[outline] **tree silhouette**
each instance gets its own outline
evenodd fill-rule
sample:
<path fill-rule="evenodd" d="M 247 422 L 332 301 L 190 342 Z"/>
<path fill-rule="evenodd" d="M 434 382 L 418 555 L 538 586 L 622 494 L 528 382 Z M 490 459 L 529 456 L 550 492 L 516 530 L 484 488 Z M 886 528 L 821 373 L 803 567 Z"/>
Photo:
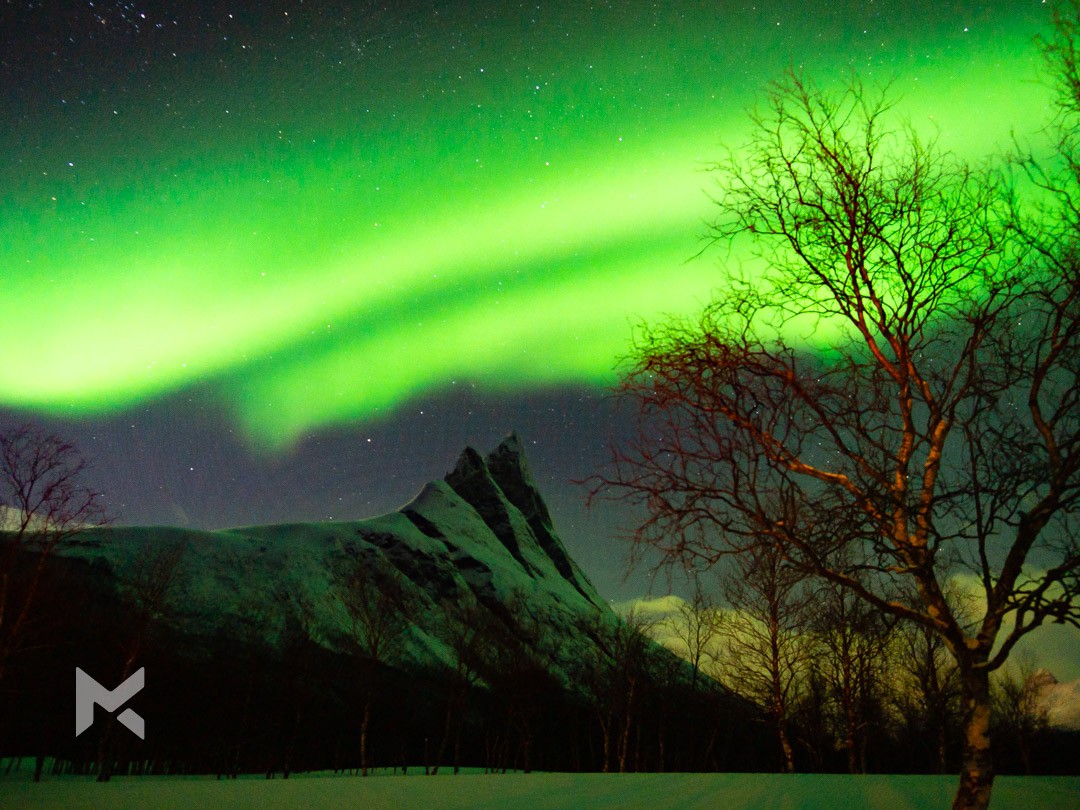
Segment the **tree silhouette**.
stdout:
<path fill-rule="evenodd" d="M 455 601 L 446 601 L 436 606 L 439 611 L 440 638 L 447 646 L 453 661 L 447 673 L 450 677 L 449 689 L 442 733 L 434 764 L 429 773 L 435 776 L 443 764 L 452 740 L 452 770 L 455 775 L 460 772 L 461 743 L 467 703 L 470 692 L 483 681 L 483 675 L 495 655 L 503 633 L 496 619 L 477 599 L 472 591 L 460 590 Z"/>
<path fill-rule="evenodd" d="M 718 641 L 724 621 L 724 616 L 717 601 L 704 588 L 699 577 L 695 575 L 690 599 L 678 602 L 674 611 L 662 624 L 665 632 L 679 643 L 672 647 L 692 665 L 690 691 L 696 691 L 701 673 L 713 671 L 719 659 Z"/>
<path fill-rule="evenodd" d="M 403 644 L 405 633 L 412 626 L 413 602 L 402 576 L 380 555 L 374 554 L 346 556 L 332 572 L 331 602 L 340 604 L 346 616 L 345 633 L 348 646 L 358 662 L 359 687 L 361 696 L 360 747 L 360 768 L 362 777 L 369 775 L 368 740 L 372 709 L 377 697 L 377 680 L 380 668 L 391 663 Z"/>
<path fill-rule="evenodd" d="M 189 573 L 189 547 L 185 541 L 163 542 L 148 540 L 135 550 L 130 563 L 117 572 L 117 588 L 125 609 L 120 626 L 116 630 L 117 650 L 122 661 L 117 682 L 122 683 L 135 671 L 137 662 L 152 635 L 177 619 L 186 578 Z M 111 713 L 106 719 L 99 741 L 97 759 L 97 782 L 107 782 L 112 778 L 114 764 L 112 759 L 115 742 L 116 716 Z"/>
<path fill-rule="evenodd" d="M 949 653 L 940 637 L 926 624 L 899 623 L 894 630 L 889 658 L 894 678 L 892 700 L 901 717 L 908 725 L 913 739 L 932 745 L 932 759 L 934 770 L 941 774 L 947 773 L 951 733 L 954 729 L 959 711 L 960 694 L 957 664 Z"/>
<path fill-rule="evenodd" d="M 885 700 L 885 652 L 895 623 L 846 588 L 833 583 L 827 583 L 816 594 L 813 613 L 807 623 L 817 646 L 814 664 L 826 687 L 840 746 L 845 752 L 848 773 L 867 773 L 866 754 L 868 730 L 880 718 Z"/>
<path fill-rule="evenodd" d="M 640 707 L 642 692 L 648 688 L 650 677 L 650 661 L 653 645 L 651 637 L 655 621 L 640 610 L 633 609 L 614 621 L 604 613 L 587 614 L 578 618 L 578 627 L 581 633 L 592 640 L 587 654 L 577 661 L 576 683 L 580 686 L 593 710 L 601 733 L 602 772 L 607 773 L 617 768 L 620 773 L 626 772 L 629 762 L 630 736 Z"/>
<path fill-rule="evenodd" d="M 991 690 L 994 706 L 996 730 L 1015 745 L 1025 775 L 1032 775 L 1032 746 L 1049 728 L 1049 708 L 1042 694 L 1047 683 L 1045 670 L 1036 670 L 1030 660 L 1022 659 L 1013 667 L 1003 668 L 997 672 Z"/>
<path fill-rule="evenodd" d="M 807 672 L 811 664 L 812 650 L 808 632 L 812 593 L 803 574 L 786 563 L 776 546 L 761 545 L 737 557 L 722 575 L 722 595 L 732 609 L 719 631 L 725 642 L 725 654 L 722 669 L 724 680 L 731 689 L 762 707 L 775 735 L 781 755 L 782 770 L 787 773 L 795 772 L 795 762 L 790 730 L 792 712 L 805 686 Z"/>
<path fill-rule="evenodd" d="M 58 546 L 70 540 L 86 527 L 103 524 L 104 516 L 98 493 L 80 483 L 89 465 L 74 445 L 56 436 L 27 425 L 0 433 L 0 680 L 2 684 L 10 661 L 24 644 L 49 558 Z"/>

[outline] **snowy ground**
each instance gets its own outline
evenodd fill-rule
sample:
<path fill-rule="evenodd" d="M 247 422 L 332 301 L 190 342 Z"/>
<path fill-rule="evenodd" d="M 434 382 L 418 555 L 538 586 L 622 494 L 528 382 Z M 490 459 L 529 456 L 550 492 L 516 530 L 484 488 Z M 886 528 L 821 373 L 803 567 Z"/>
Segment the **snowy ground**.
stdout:
<path fill-rule="evenodd" d="M 0 808 L 121 808 L 315 807 L 412 808 L 590 808 L 722 808 L 789 809 L 886 808 L 890 810 L 948 808 L 955 787 L 956 777 L 918 776 L 869 776 L 745 774 L 532 774 L 486 775 L 476 773 L 433 777 L 380 775 L 370 778 L 322 774 L 293 776 L 290 780 L 253 778 L 219 781 L 213 778 L 121 777 L 102 785 L 77 777 L 48 777 L 37 785 L 24 773 L 0 777 Z M 1080 807 L 1080 777 L 998 777 L 992 803 L 994 810 L 1050 808 L 1057 810 Z"/>

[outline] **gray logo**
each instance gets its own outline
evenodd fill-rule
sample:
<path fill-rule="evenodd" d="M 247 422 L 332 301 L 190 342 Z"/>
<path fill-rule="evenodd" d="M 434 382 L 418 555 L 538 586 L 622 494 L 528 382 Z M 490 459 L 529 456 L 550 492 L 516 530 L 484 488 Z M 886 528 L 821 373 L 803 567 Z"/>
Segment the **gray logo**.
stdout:
<path fill-rule="evenodd" d="M 145 668 L 140 668 L 121 684 L 110 692 L 81 669 L 76 666 L 75 675 L 76 728 L 77 737 L 93 724 L 94 704 L 99 705 L 109 712 L 113 712 L 129 700 L 143 688 Z M 117 716 L 118 720 L 141 739 L 144 739 L 144 719 L 129 708 Z"/>

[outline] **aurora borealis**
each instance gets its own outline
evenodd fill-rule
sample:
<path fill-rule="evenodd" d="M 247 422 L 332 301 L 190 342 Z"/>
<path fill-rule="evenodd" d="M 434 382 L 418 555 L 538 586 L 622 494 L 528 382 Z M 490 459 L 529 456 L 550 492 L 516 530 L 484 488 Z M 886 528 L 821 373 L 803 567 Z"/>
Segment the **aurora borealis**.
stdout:
<path fill-rule="evenodd" d="M 112 63 L 86 98 L 29 97 L 46 109 L 22 124 L 23 147 L 5 195 L 2 238 L 7 308 L 0 341 L 30 349 L 8 354 L 0 370 L 0 398 L 7 405 L 66 415 L 116 411 L 208 380 L 254 442 L 277 446 L 325 424 L 364 420 L 460 380 L 498 391 L 609 381 L 633 320 L 695 310 L 709 295 L 715 272 L 709 261 L 688 262 L 709 211 L 702 168 L 723 139 L 736 135 L 752 92 L 790 61 L 827 71 L 867 65 L 902 76 L 917 62 L 931 103 L 919 113 L 961 127 L 975 99 L 1016 92 L 1017 71 L 1031 69 L 1031 3 L 981 22 L 982 32 L 950 31 L 947 19 L 923 19 L 906 37 L 884 10 L 798 20 L 788 12 L 707 7 L 585 10 L 577 6 L 469 13 L 451 5 L 365 13 L 314 5 L 207 14 L 222 43 L 208 54 L 186 53 L 191 75 L 178 75 L 155 40 L 194 22 L 132 3 L 125 15 L 98 24 L 147 47 L 144 84 L 133 89 Z M 859 45 L 858 17 L 892 43 Z M 917 28 L 926 39 L 921 60 L 903 54 Z M 325 53 L 286 39 L 302 25 Z M 383 38 L 361 47 L 367 25 L 388 28 Z M 335 63 L 332 49 L 350 36 L 355 51 Z M 797 31 L 782 36 L 762 29 L 772 17 Z M 840 52 L 832 65 L 819 44 L 825 35 Z"/>
<path fill-rule="evenodd" d="M 927 2 L 673 3 L 386 4 L 331 2 L 7 2 L 2 8 L 3 163 L 0 172 L 0 406 L 5 422 L 32 416 L 80 438 L 89 455 L 130 465 L 100 485 L 129 520 L 206 524 L 328 517 L 337 509 L 390 508 L 448 465 L 463 439 L 484 445 L 515 428 L 537 443 L 533 458 L 569 546 L 605 593 L 616 590 L 621 565 L 604 516 L 580 525 L 582 492 L 566 482 L 588 474 L 608 438 L 603 393 L 638 321 L 697 310 L 717 283 L 716 263 L 744 258 L 700 249 L 710 211 L 708 163 L 738 141 L 757 93 L 789 64 L 829 85 L 856 71 L 866 80 L 894 79 L 902 113 L 951 148 L 976 158 L 1043 124 L 1046 96 L 1033 37 L 1049 23 L 1049 8 L 1036 0 L 942 4 Z"/>

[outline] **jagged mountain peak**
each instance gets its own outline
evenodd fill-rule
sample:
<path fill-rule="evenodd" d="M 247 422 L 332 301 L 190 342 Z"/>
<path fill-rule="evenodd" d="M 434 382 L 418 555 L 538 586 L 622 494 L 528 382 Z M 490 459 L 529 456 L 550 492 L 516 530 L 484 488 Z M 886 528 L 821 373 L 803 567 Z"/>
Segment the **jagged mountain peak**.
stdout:
<path fill-rule="evenodd" d="M 511 432 L 507 437 L 503 439 L 497 447 L 488 454 L 487 459 L 489 466 L 495 461 L 503 465 L 511 464 L 517 468 L 523 477 L 531 479 L 524 443 L 516 432 Z"/>
<path fill-rule="evenodd" d="M 463 487 L 480 487 L 489 491 L 491 483 L 498 488 L 507 499 L 528 518 L 535 516 L 551 530 L 552 520 L 534 479 L 526 455 L 524 443 L 516 432 L 511 432 L 498 446 L 484 457 L 474 448 L 468 445 L 462 452 L 454 468 L 446 477 L 445 481 L 457 490 Z M 476 479 L 488 479 L 482 483 Z"/>
<path fill-rule="evenodd" d="M 486 463 L 491 474 L 507 496 L 528 519 L 535 515 L 551 530 L 552 522 L 549 512 L 532 475 L 530 466 L 525 453 L 524 446 L 518 434 L 512 433 L 487 456 Z"/>
<path fill-rule="evenodd" d="M 457 495 L 472 506 L 509 553 L 529 576 L 536 577 L 548 565 L 553 565 L 558 574 L 589 602 L 599 605 L 594 587 L 569 556 L 555 530 L 549 511 L 534 481 L 525 455 L 524 444 L 516 433 L 511 433 L 484 459 L 473 447 L 465 447 L 453 471 L 446 476 L 445 481 Z"/>
<path fill-rule="evenodd" d="M 524 444 L 517 433 L 512 432 L 493 450 L 485 456 L 471 446 L 466 446 L 460 455 L 453 470 L 448 474 L 447 479 L 463 480 L 475 475 L 489 475 L 500 488 L 517 490 L 523 488 L 536 489 L 524 448 Z"/>
<path fill-rule="evenodd" d="M 447 478 L 454 477 L 464 478 L 476 474 L 487 474 L 486 462 L 479 452 L 471 446 L 466 446 L 460 454 L 453 470 L 448 474 Z"/>

